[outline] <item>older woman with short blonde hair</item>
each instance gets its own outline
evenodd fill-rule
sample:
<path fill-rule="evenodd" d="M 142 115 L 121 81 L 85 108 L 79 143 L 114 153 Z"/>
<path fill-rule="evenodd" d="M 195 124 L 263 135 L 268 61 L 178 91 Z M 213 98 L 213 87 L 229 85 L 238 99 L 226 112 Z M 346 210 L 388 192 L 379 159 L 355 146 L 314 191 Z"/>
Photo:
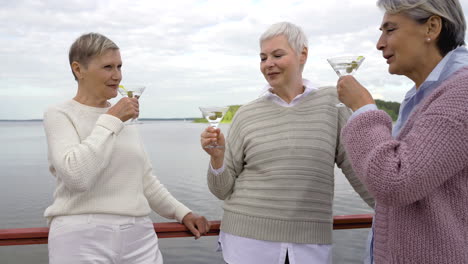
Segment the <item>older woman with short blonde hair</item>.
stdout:
<path fill-rule="evenodd" d="M 203 147 L 215 141 L 226 148 L 203 148 L 211 157 L 210 167 L 208 171 L 208 185 L 212 193 L 224 202 L 219 242 L 223 252 L 224 260 L 230 264 L 312 263 L 332 264 L 332 229 L 333 221 L 332 208 L 334 189 L 334 175 L 335 163 L 340 167 L 353 187 L 369 205 L 373 206 L 373 200 L 354 174 L 345 153 L 339 134 L 350 113 L 349 109 L 334 107 L 338 103 L 335 87 L 317 87 L 301 77 L 308 54 L 307 37 L 300 27 L 288 22 L 273 24 L 260 38 L 260 70 L 268 84 L 265 95 L 239 108 L 233 120 L 226 143 L 223 135 L 219 129 L 208 128 L 201 134 L 201 143 Z"/>

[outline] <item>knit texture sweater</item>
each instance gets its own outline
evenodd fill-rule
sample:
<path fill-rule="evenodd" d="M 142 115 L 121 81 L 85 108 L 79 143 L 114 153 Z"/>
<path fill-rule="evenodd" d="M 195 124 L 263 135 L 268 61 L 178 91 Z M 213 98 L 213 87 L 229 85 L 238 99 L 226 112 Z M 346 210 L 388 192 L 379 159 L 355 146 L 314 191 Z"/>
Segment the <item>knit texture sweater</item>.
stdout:
<path fill-rule="evenodd" d="M 183 218 L 190 210 L 175 199 L 152 173 L 152 167 L 143 146 L 136 126 L 125 126 L 121 120 L 113 116 L 105 114 L 109 108 L 99 108 L 87 106 L 71 100 L 60 105 L 49 108 L 44 115 L 44 125 L 47 138 L 48 148 L 49 167 L 51 172 L 56 179 L 56 185 L 53 204 L 47 208 L 44 215 L 50 220 L 53 216 L 97 213 L 136 216 L 148 216 L 152 209 L 161 216 L 181 222 Z"/>
<path fill-rule="evenodd" d="M 225 201 L 223 206 L 224 212 L 220 230 L 234 235 L 261 240 L 284 242 L 314 244 L 332 244 L 332 205 L 334 193 L 334 173 L 335 163 L 340 167 L 356 191 L 372 206 L 373 201 L 363 185 L 354 174 L 345 153 L 339 137 L 340 131 L 350 114 L 348 108 L 337 108 L 336 87 L 319 88 L 303 97 L 299 103 L 292 107 L 283 107 L 263 97 L 240 107 L 233 120 L 228 136 L 224 162 L 225 170 L 217 176 L 208 169 L 208 187 L 214 195 Z"/>
<path fill-rule="evenodd" d="M 354 169 L 376 200 L 376 210 L 374 246 L 374 258 L 376 264 L 396 263 L 401 264 L 409 263 L 442 264 L 468 264 L 468 68 L 462 68 L 433 91 L 412 113 L 396 139 L 391 138 L 392 120 L 385 112 L 379 110 L 369 111 L 357 116 L 346 125 L 342 133 L 346 148 Z"/>

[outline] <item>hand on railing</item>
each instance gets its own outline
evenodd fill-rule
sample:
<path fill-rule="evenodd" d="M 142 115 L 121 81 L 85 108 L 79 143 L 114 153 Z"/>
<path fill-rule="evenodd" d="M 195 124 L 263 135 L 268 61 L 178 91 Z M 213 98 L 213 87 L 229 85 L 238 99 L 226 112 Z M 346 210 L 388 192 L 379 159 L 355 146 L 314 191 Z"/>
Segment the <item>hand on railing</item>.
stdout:
<path fill-rule="evenodd" d="M 191 212 L 184 216 L 183 220 L 182 221 L 184 225 L 188 228 L 195 237 L 195 239 L 200 239 L 201 235 L 205 235 L 210 229 L 210 225 L 206 218 L 202 216 L 200 216 Z"/>

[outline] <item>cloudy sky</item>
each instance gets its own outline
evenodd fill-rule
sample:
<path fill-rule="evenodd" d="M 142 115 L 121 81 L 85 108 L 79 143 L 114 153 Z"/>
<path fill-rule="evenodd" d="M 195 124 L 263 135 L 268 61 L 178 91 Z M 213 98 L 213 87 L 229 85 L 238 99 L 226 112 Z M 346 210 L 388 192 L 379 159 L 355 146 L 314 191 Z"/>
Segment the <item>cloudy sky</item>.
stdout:
<path fill-rule="evenodd" d="M 141 117 L 148 118 L 200 117 L 198 106 L 244 104 L 258 97 L 266 83 L 259 70 L 259 49 L 258 38 L 271 24 L 282 21 L 289 21 L 301 26 L 309 38 L 309 56 L 303 76 L 318 86 L 336 84 L 337 77 L 327 62 L 325 58 L 347 54 L 365 55 L 366 59 L 357 73 L 356 78 L 369 89 L 375 98 L 393 101 L 401 101 L 405 93 L 413 84 L 404 77 L 388 75 L 386 63 L 374 46 L 380 34 L 379 27 L 383 14 L 375 5 L 375 0 L 327 0 L 323 1 L 299 0 L 228 0 L 98 0 L 0 0 L 0 88 L 1 104 L 0 119 L 40 119 L 46 107 L 74 97 L 77 87 L 68 65 L 68 50 L 73 41 L 83 33 L 99 32 L 113 40 L 120 48 L 123 61 L 123 83 L 145 84 L 147 88 L 141 99 Z M 461 0 L 465 14 L 468 14 L 468 0 Z"/>

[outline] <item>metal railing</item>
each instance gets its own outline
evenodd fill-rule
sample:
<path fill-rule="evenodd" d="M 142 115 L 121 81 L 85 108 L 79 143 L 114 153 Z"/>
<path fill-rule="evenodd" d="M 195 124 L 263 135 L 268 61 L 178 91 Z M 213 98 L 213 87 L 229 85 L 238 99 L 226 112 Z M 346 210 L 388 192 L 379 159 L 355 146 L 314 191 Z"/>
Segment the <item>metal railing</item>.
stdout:
<path fill-rule="evenodd" d="M 39 228 L 29 228 L 7 229 L 0 229 L 0 246 L 24 245 L 41 244 L 47 244 L 48 238 L 49 228 L 45 227 L 41 227 Z M 372 214 L 362 214 L 360 215 L 344 215 L 334 216 L 333 229 L 337 230 L 344 229 L 369 228 L 372 223 Z M 190 231 L 182 224 L 175 222 L 169 222 L 165 223 L 153 223 L 156 232 L 159 238 L 193 237 Z M 219 235 L 220 221 L 210 221 L 211 227 L 210 231 L 204 236 L 214 236 Z"/>

